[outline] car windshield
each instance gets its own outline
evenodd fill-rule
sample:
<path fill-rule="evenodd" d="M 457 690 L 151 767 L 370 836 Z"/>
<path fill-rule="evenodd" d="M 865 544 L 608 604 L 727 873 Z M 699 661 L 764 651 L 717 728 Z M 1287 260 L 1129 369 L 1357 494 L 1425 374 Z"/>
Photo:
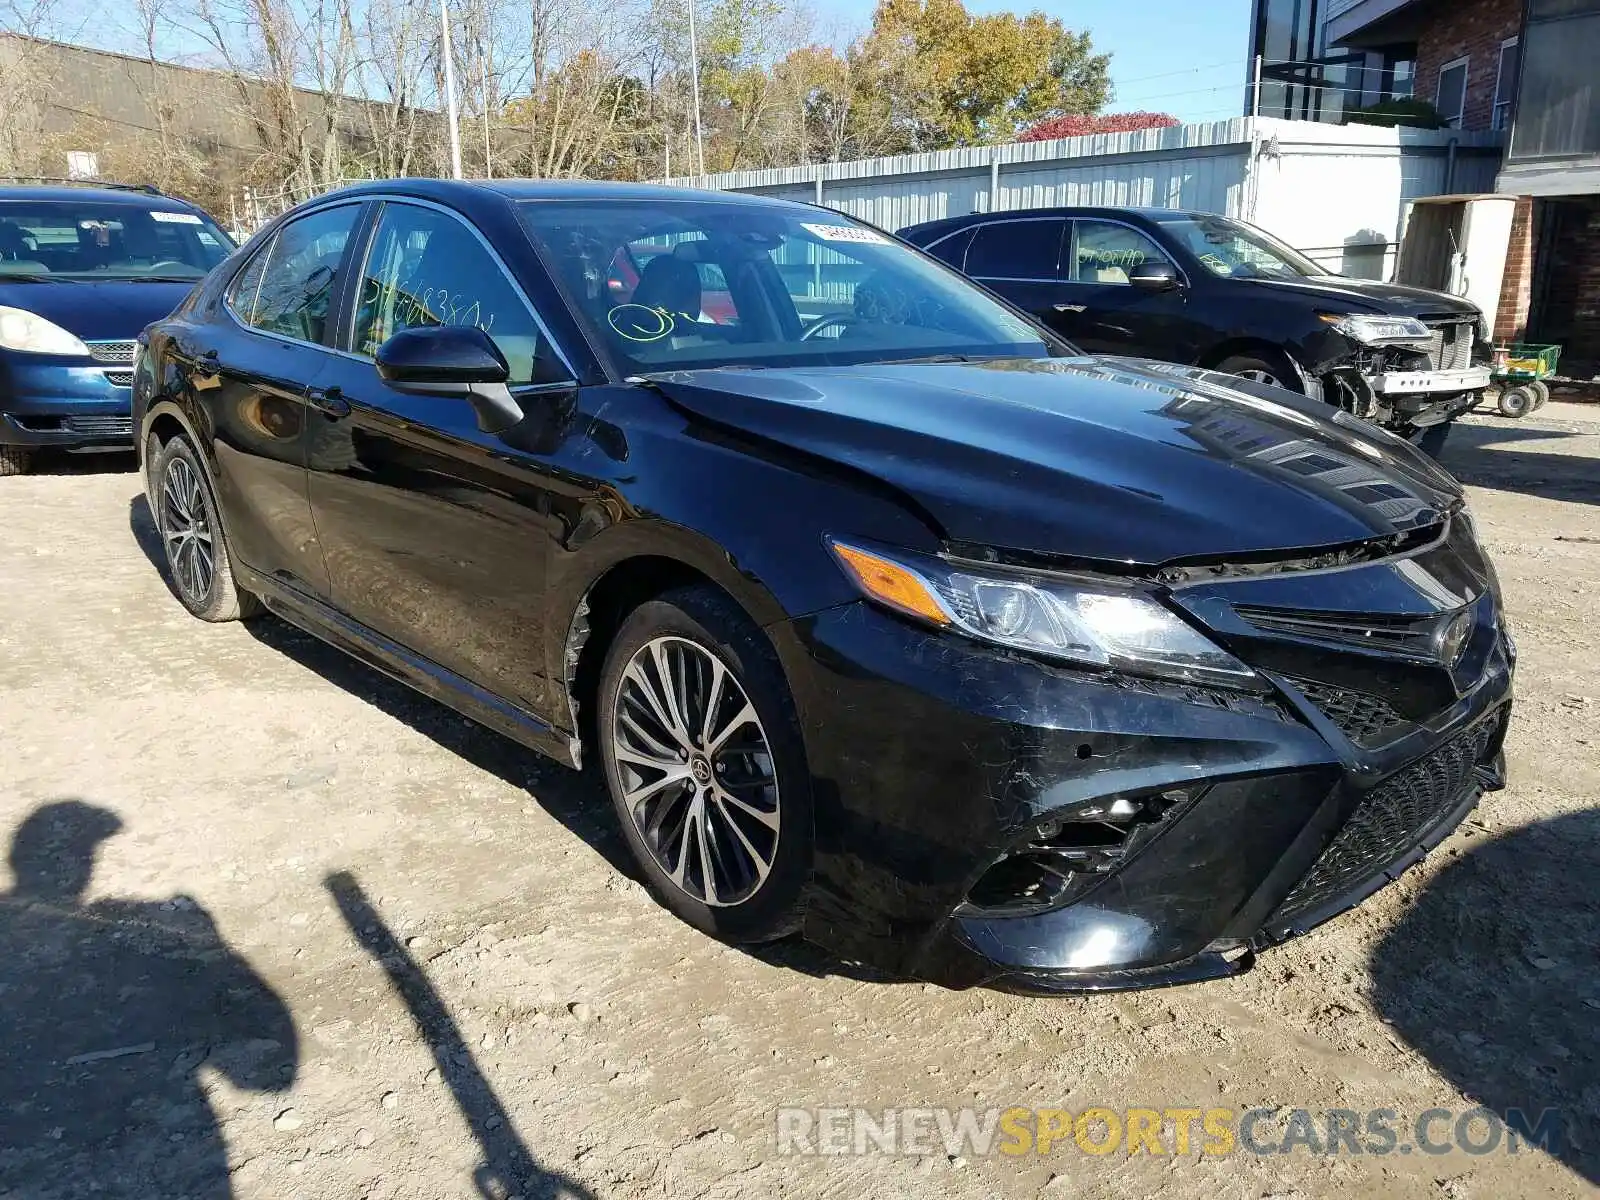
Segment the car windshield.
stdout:
<path fill-rule="evenodd" d="M 631 373 L 680 369 L 852 364 L 926 358 L 1037 357 L 1062 352 L 1064 347 L 963 279 L 887 236 L 837 213 L 712 200 L 526 201 L 520 206 L 524 221 L 589 329 Z"/>
<path fill-rule="evenodd" d="M 1178 239 L 1214 274 L 1225 277 L 1297 279 L 1327 275 L 1327 271 L 1300 253 L 1253 226 L 1226 217 L 1182 215 L 1161 219 L 1162 228 Z"/>
<path fill-rule="evenodd" d="M 76 279 L 200 279 L 234 249 L 231 240 L 215 224 L 175 203 L 163 208 L 157 199 L 150 204 L 64 200 L 0 201 L 0 281 L 7 276 Z"/>

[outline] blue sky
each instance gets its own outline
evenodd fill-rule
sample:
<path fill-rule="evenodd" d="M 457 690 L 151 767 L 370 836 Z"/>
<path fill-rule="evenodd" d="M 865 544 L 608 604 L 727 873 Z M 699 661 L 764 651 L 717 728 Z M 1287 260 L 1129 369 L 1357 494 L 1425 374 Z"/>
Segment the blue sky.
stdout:
<path fill-rule="evenodd" d="M 1241 114 L 1247 74 L 1250 0 L 1031 0 L 965 0 L 969 10 L 978 12 L 1043 10 L 1076 31 L 1089 30 L 1098 51 L 1112 53 L 1111 76 L 1116 89 L 1111 111 L 1151 110 L 1168 112 L 1184 120 L 1218 119 Z M 823 23 L 839 22 L 853 34 L 870 23 L 871 0 L 814 0 Z"/>

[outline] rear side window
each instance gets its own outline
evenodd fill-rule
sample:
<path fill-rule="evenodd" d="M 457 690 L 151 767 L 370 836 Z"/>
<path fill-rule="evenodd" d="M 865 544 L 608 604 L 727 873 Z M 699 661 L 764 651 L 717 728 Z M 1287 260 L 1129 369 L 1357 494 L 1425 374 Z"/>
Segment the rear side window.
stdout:
<path fill-rule="evenodd" d="M 264 331 L 310 343 L 322 343 L 344 251 L 359 214 L 360 205 L 352 204 L 318 211 L 285 224 L 267 249 L 240 274 L 229 297 L 237 315 L 248 324 Z M 250 283 L 253 276 L 256 280 L 252 302 Z"/>
<path fill-rule="evenodd" d="M 1061 243 L 1066 226 L 1065 220 L 1018 220 L 995 222 L 978 227 L 966 256 L 966 273 L 976 278 L 1001 279 L 1053 279 L 1057 277 Z"/>

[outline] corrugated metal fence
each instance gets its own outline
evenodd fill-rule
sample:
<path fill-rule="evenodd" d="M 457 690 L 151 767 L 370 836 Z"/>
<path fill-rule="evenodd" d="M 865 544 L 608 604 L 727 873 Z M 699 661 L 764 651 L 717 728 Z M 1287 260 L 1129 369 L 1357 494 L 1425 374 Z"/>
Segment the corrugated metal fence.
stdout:
<path fill-rule="evenodd" d="M 1237 118 L 1163 129 L 807 166 L 673 179 L 676 184 L 755 193 L 824 204 L 892 230 L 947 216 L 1063 205 L 1143 206 L 1220 212 L 1256 222 L 1338 271 L 1387 278 L 1408 202 L 1423 196 L 1492 191 L 1501 155 L 1500 135 L 1334 125 L 1267 119 Z"/>

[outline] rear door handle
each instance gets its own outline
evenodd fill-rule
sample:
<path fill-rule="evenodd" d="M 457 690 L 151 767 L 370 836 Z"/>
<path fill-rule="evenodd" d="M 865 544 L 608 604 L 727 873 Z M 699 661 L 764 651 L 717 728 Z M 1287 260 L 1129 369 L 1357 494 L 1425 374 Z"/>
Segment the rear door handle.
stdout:
<path fill-rule="evenodd" d="M 336 386 L 324 389 L 312 387 L 306 389 L 304 395 L 308 405 L 324 414 L 331 419 L 340 419 L 350 414 L 351 406 L 344 398 L 340 389 Z"/>
<path fill-rule="evenodd" d="M 1076 313 L 1080 314 L 1086 311 L 1087 306 L 1064 303 L 1057 303 L 1052 306 L 1054 311 L 1062 313 Z"/>

